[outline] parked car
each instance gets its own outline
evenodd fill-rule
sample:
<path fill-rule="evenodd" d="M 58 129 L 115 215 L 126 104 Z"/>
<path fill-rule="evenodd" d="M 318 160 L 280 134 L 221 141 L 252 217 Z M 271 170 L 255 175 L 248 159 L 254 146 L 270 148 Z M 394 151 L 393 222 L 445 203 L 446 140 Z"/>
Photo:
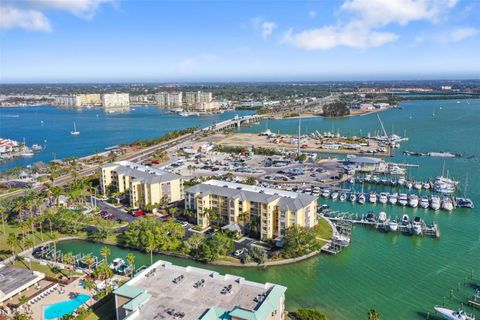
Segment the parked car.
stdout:
<path fill-rule="evenodd" d="M 130 209 L 129 214 L 135 217 L 137 217 L 141 216 L 145 214 L 145 212 L 141 210 L 131 210 Z"/>
<path fill-rule="evenodd" d="M 241 248 L 243 249 L 239 249 L 235 251 L 233 255 L 238 258 L 242 257 L 245 254 L 246 250 L 245 248 Z"/>
<path fill-rule="evenodd" d="M 112 220 L 114 219 L 114 215 L 110 213 L 107 213 L 109 214 L 103 215 L 103 216 L 104 219 L 108 220 Z"/>
<path fill-rule="evenodd" d="M 108 214 L 110 213 L 106 210 L 102 210 L 101 212 L 100 210 L 100 215 L 103 216 L 107 215 Z"/>
<path fill-rule="evenodd" d="M 184 227 L 185 227 L 185 228 L 189 226 L 189 223 L 185 221 L 177 220 L 175 221 L 180 224 Z"/>

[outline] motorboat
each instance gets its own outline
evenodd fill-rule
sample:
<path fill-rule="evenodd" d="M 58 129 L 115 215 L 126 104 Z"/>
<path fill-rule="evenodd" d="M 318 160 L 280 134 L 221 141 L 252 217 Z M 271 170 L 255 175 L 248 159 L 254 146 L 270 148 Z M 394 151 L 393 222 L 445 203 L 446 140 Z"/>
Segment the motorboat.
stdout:
<path fill-rule="evenodd" d="M 352 192 L 349 197 L 349 198 L 351 202 L 355 202 L 357 199 L 357 198 L 356 194 Z"/>
<path fill-rule="evenodd" d="M 475 320 L 475 316 L 466 314 L 463 310 L 458 310 L 456 311 L 442 307 L 438 306 L 434 306 L 434 310 L 438 313 L 446 320 Z"/>
<path fill-rule="evenodd" d="M 369 202 L 372 203 L 376 203 L 377 201 L 377 197 L 376 193 L 370 193 L 369 196 Z"/>
<path fill-rule="evenodd" d="M 394 232 L 398 230 L 398 224 L 396 220 L 393 220 L 388 223 L 389 229 L 389 230 Z"/>
<path fill-rule="evenodd" d="M 420 182 L 415 182 L 413 185 L 414 188 L 418 190 L 422 189 L 422 183 Z"/>
<path fill-rule="evenodd" d="M 322 197 L 326 198 L 330 197 L 330 190 L 328 189 L 324 189 L 321 194 Z"/>
<path fill-rule="evenodd" d="M 397 184 L 401 186 L 405 185 L 406 181 L 405 178 L 402 177 L 398 179 Z"/>
<path fill-rule="evenodd" d="M 455 192 L 455 186 L 450 184 L 444 183 L 435 183 L 434 186 L 434 190 L 439 193 L 446 194 L 450 194 Z"/>
<path fill-rule="evenodd" d="M 388 196 L 387 193 L 382 192 L 382 194 L 381 192 L 378 200 L 381 204 L 386 204 L 388 200 Z"/>
<path fill-rule="evenodd" d="M 339 197 L 340 201 L 345 201 L 347 198 L 347 194 L 345 193 L 341 193 Z"/>
<path fill-rule="evenodd" d="M 424 196 L 422 197 L 421 197 L 419 205 L 423 208 L 426 209 L 428 208 L 430 204 L 429 205 L 429 201 L 428 197 Z"/>
<path fill-rule="evenodd" d="M 412 230 L 413 234 L 418 235 L 420 235 L 422 232 L 422 219 L 418 216 L 417 216 L 413 219 L 412 224 Z"/>
<path fill-rule="evenodd" d="M 430 207 L 434 210 L 439 210 L 441 207 L 441 202 L 440 197 L 436 196 L 437 195 L 432 195 L 430 198 Z"/>
<path fill-rule="evenodd" d="M 381 223 L 385 223 L 387 220 L 387 216 L 386 212 L 383 212 L 383 211 L 379 213 L 378 220 Z"/>
<path fill-rule="evenodd" d="M 468 198 L 462 197 L 457 197 L 456 200 L 457 207 L 465 208 L 469 208 L 473 209 L 474 208 L 474 204 L 472 200 Z"/>
<path fill-rule="evenodd" d="M 406 214 L 405 213 L 402 217 L 402 224 L 408 224 L 410 223 L 410 219 L 408 215 Z"/>
<path fill-rule="evenodd" d="M 411 194 L 408 198 L 408 202 L 409 206 L 415 208 L 417 207 L 419 203 L 419 199 L 417 195 L 413 194 Z"/>
<path fill-rule="evenodd" d="M 365 204 L 366 200 L 366 198 L 364 194 L 360 194 L 358 197 L 358 203 L 363 204 Z"/>
<path fill-rule="evenodd" d="M 31 148 L 33 152 L 38 152 L 42 150 L 43 148 L 42 146 L 37 144 L 33 144 Z"/>
<path fill-rule="evenodd" d="M 410 189 L 413 187 L 413 183 L 411 182 L 406 182 L 406 186 L 409 190 Z"/>
<path fill-rule="evenodd" d="M 431 188 L 429 187 L 431 187 L 429 182 L 425 182 L 422 184 L 422 188 L 427 190 Z"/>
<path fill-rule="evenodd" d="M 442 198 L 441 203 L 441 207 L 443 210 L 452 211 L 454 208 L 452 200 L 448 197 L 447 198 L 446 196 Z"/>
<path fill-rule="evenodd" d="M 341 234 L 337 234 L 332 237 L 332 242 L 341 246 L 345 247 L 349 245 L 350 245 L 350 238 L 346 236 Z"/>
<path fill-rule="evenodd" d="M 75 121 L 74 123 L 74 130 L 70 132 L 72 136 L 73 135 L 76 136 L 76 135 L 80 135 L 80 133 L 81 132 L 77 131 Z"/>
<path fill-rule="evenodd" d="M 110 263 L 109 267 L 115 272 L 119 272 L 126 264 L 124 259 L 120 258 L 116 258 Z"/>
<path fill-rule="evenodd" d="M 331 193 L 331 196 L 332 200 L 337 200 L 339 195 L 339 193 L 335 191 Z"/>
<path fill-rule="evenodd" d="M 406 206 L 408 203 L 408 198 L 407 194 L 403 193 L 400 193 L 398 199 L 398 203 L 403 206 Z"/>
<path fill-rule="evenodd" d="M 397 203 L 398 199 L 398 194 L 396 193 L 389 195 L 388 200 L 389 203 L 393 205 L 395 205 Z"/>

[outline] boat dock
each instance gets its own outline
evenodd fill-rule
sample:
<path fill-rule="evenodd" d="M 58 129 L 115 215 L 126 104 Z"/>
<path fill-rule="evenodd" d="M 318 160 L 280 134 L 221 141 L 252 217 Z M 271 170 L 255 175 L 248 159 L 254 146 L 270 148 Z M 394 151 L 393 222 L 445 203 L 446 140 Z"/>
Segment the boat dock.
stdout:
<path fill-rule="evenodd" d="M 397 232 L 408 235 L 426 236 L 436 238 L 440 238 L 441 234 L 439 226 L 436 223 L 428 224 L 417 216 L 417 221 L 411 220 L 410 219 L 406 220 L 393 219 L 391 220 L 385 217 L 383 218 L 370 212 L 366 215 L 358 215 L 342 212 L 328 211 L 321 213 L 323 216 L 336 224 L 341 224 L 348 223 L 352 225 L 357 224 L 372 227 L 379 231 L 387 233 L 390 232 Z"/>

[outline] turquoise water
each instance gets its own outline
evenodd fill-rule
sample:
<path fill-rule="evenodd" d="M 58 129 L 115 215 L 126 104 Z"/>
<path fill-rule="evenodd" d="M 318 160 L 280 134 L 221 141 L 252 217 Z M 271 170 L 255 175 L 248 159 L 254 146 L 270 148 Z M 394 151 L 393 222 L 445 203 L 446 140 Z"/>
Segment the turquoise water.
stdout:
<path fill-rule="evenodd" d="M 417 101 L 402 103 L 404 109 L 387 111 L 380 113 L 387 130 L 403 134 L 405 130 L 410 139 L 402 144 L 392 161 L 418 164 L 419 168 L 411 169 L 409 174 L 418 179 L 441 175 L 444 163 L 452 176 L 464 183 L 467 173 L 469 178 L 467 194 L 476 204 L 476 209 L 458 209 L 451 213 L 389 206 L 369 205 L 361 206 L 321 199 L 321 203 L 327 203 L 334 209 L 358 213 L 386 211 L 389 216 L 400 216 L 405 213 L 411 216 L 419 215 L 427 221 L 434 221 L 439 224 L 442 234 L 440 239 L 403 236 L 399 234 L 386 234 L 358 226 L 354 227 L 351 246 L 337 256 L 322 255 L 304 262 L 288 266 L 262 269 L 223 268 L 211 266 L 203 266 L 220 272 L 237 274 L 254 281 L 278 283 L 287 286 L 286 303 L 290 310 L 299 307 L 318 307 L 324 310 L 331 319 L 366 319 L 368 310 L 373 307 L 380 312 L 383 319 L 426 319 L 427 312 L 432 312 L 434 305 L 442 303 L 445 296 L 447 307 L 458 308 L 473 292 L 473 287 L 480 283 L 480 100 L 444 101 Z M 366 116 L 334 119 L 313 118 L 301 120 L 304 132 L 321 131 L 340 131 L 345 134 L 355 135 L 371 133 L 381 129 L 377 117 L 375 114 Z M 296 133 L 298 120 L 287 120 L 271 121 L 241 130 L 247 132 L 263 131 L 267 125 L 273 132 Z M 462 153 L 470 157 L 447 159 L 420 157 L 407 157 L 402 154 L 402 150 L 421 151 L 446 151 Z M 99 254 L 100 245 L 79 241 L 59 243 L 59 250 Z M 191 261 L 155 255 L 155 259 L 165 259 L 181 265 L 200 265 Z M 136 252 L 138 266 L 149 263 L 150 255 Z M 125 257 L 129 250 L 112 247 L 112 257 Z M 448 298 L 453 288 L 453 299 Z M 468 278 L 473 271 L 473 279 Z M 475 316 L 480 316 L 478 309 Z"/>
<path fill-rule="evenodd" d="M 78 308 L 82 305 L 86 303 L 90 298 L 90 296 L 85 294 L 80 294 L 72 299 L 49 305 L 44 307 L 44 320 L 52 320 L 61 318 L 66 315 L 71 314 Z"/>
<path fill-rule="evenodd" d="M 26 144 L 30 146 L 33 144 L 46 145 L 46 149 L 30 158 L 18 158 L 0 164 L 0 171 L 17 166 L 25 166 L 40 161 L 48 162 L 54 158 L 52 153 L 56 153 L 57 159 L 73 156 L 78 157 L 104 151 L 104 148 L 122 143 L 132 142 L 139 139 L 155 138 L 173 130 L 178 130 L 196 126 L 205 127 L 215 122 L 231 118 L 236 114 L 242 115 L 253 113 L 250 111 L 226 112 L 222 114 L 201 116 L 184 117 L 167 112 L 163 109 L 153 106 L 132 106 L 130 111 L 122 113 L 105 113 L 103 109 L 61 109 L 49 106 L 41 106 L 39 107 L 24 107 L 0 108 L 0 137 L 21 141 L 25 138 Z M 78 136 L 70 135 L 75 121 L 77 129 L 82 133 Z"/>

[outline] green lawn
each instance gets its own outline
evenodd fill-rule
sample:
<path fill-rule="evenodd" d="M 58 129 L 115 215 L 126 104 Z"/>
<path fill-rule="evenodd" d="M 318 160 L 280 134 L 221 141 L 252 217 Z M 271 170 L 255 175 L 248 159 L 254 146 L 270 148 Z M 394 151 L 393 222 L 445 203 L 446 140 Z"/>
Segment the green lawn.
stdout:
<path fill-rule="evenodd" d="M 319 217 L 317 226 L 315 226 L 315 229 L 316 235 L 318 238 L 327 239 L 331 239 L 333 235 L 333 231 L 329 223 L 323 218 L 320 218 Z"/>

